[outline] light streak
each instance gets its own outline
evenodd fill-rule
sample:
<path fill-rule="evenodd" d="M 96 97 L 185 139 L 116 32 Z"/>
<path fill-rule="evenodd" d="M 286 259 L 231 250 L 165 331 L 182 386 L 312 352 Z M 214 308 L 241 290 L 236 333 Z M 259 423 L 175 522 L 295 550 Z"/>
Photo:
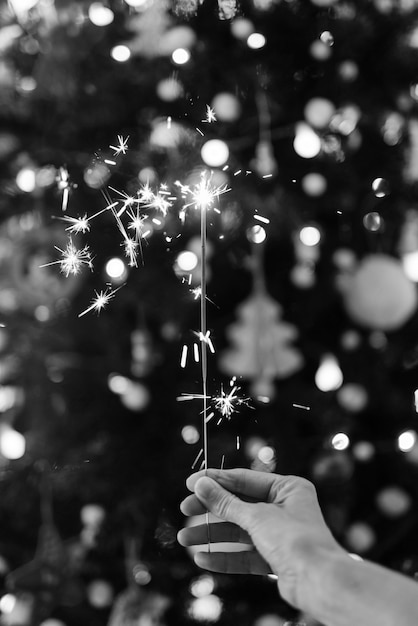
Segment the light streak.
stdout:
<path fill-rule="evenodd" d="M 77 249 L 70 237 L 66 247 L 64 250 L 56 246 L 54 246 L 62 255 L 62 259 L 41 265 L 40 267 L 44 267 L 51 266 L 56 264 L 60 264 L 60 270 L 67 277 L 71 274 L 76 275 L 80 273 L 83 264 L 87 265 L 90 269 L 93 269 L 91 254 L 87 245 L 80 249 Z"/>
<path fill-rule="evenodd" d="M 188 350 L 188 346 L 187 345 L 183 345 L 180 363 L 180 366 L 183 368 L 187 367 L 186 366 Z"/>
<path fill-rule="evenodd" d="M 96 296 L 92 301 L 91 305 L 78 315 L 79 318 L 94 310 L 98 315 L 114 296 L 118 290 L 122 288 L 125 285 L 121 285 L 113 290 L 108 286 L 105 291 L 95 292 Z"/>
<path fill-rule="evenodd" d="M 303 409 L 308 411 L 312 408 L 311 407 L 294 403 L 291 405 L 295 408 Z"/>
<path fill-rule="evenodd" d="M 254 219 L 264 223 L 269 224 L 270 222 L 271 221 L 267 218 L 266 217 L 255 214 L 253 215 Z"/>
<path fill-rule="evenodd" d="M 70 190 L 72 185 L 69 179 L 69 173 L 66 167 L 60 166 L 58 175 L 56 179 L 58 188 L 63 193 L 62 200 L 62 211 L 65 212 L 68 206 L 69 196 Z"/>

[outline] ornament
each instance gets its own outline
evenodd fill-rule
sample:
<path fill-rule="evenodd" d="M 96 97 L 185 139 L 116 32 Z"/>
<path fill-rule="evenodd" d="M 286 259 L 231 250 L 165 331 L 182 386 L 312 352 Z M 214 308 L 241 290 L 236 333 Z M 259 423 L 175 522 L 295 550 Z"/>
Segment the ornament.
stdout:
<path fill-rule="evenodd" d="M 224 351 L 221 355 L 219 362 L 220 369 L 225 373 L 231 376 L 237 376 L 251 380 L 251 395 L 267 397 L 273 394 L 273 380 L 277 378 L 284 378 L 293 374 L 303 366 L 303 357 L 299 351 L 289 344 L 297 338 L 297 329 L 289 323 L 280 320 L 282 309 L 278 303 L 269 296 L 266 290 L 262 266 L 262 246 L 254 244 L 251 262 L 254 282 L 253 292 L 244 302 L 239 305 L 237 313 L 238 321 L 230 326 L 227 330 L 227 334 L 234 346 Z"/>
<path fill-rule="evenodd" d="M 399 260 L 384 254 L 373 254 L 364 258 L 351 273 L 344 273 L 339 276 L 337 283 L 341 291 L 346 311 L 353 320 L 361 325 L 374 329 L 388 331 L 395 330 L 403 326 L 416 310 L 417 304 L 417 295 L 415 286 L 407 277 Z"/>

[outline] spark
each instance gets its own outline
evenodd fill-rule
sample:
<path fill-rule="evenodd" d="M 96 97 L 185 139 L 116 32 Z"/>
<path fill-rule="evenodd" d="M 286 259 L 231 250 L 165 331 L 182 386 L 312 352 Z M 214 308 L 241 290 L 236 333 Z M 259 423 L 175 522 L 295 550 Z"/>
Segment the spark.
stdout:
<path fill-rule="evenodd" d="M 212 108 L 208 105 L 206 105 L 206 118 L 201 122 L 207 123 L 211 123 L 217 121 L 216 115 L 214 109 Z"/>
<path fill-rule="evenodd" d="M 198 331 L 193 331 L 194 334 L 198 337 L 200 341 L 208 345 L 211 352 L 215 354 L 215 349 L 213 345 L 212 341 L 210 337 L 210 330 L 209 330 L 204 333 L 202 331 L 196 332 Z"/>
<path fill-rule="evenodd" d="M 137 240 L 128 236 L 124 238 L 123 244 L 125 256 L 130 259 L 128 263 L 130 267 L 138 267 L 137 260 L 137 251 L 139 244 Z"/>
<path fill-rule="evenodd" d="M 109 147 L 114 151 L 114 156 L 119 156 L 117 155 L 124 154 L 124 155 L 127 153 L 128 147 L 127 143 L 129 139 L 129 136 L 125 138 L 124 139 L 122 135 L 117 135 L 118 142 L 117 146 L 110 145 Z"/>
<path fill-rule="evenodd" d="M 207 172 L 202 172 L 201 179 L 199 183 L 195 185 L 193 189 L 180 185 L 181 187 L 182 193 L 188 193 L 191 197 L 192 201 L 189 203 L 184 205 L 183 209 L 187 209 L 190 205 L 204 209 L 208 208 L 212 205 L 216 198 L 230 190 L 226 184 L 216 187 L 211 184 L 211 180 L 212 176 L 208 177 Z"/>
<path fill-rule="evenodd" d="M 119 195 L 123 198 L 124 198 L 124 201 L 122 206 L 117 213 L 118 217 L 119 217 L 125 212 L 127 208 L 131 206 L 136 202 L 138 202 L 138 199 L 114 188 L 110 186 L 109 185 L 109 189 L 110 189 Z"/>
<path fill-rule="evenodd" d="M 253 215 L 254 219 L 264 223 L 269 224 L 270 222 L 271 221 L 267 218 L 266 217 L 255 214 Z"/>
<path fill-rule="evenodd" d="M 114 296 L 118 290 L 125 285 L 121 285 L 113 290 L 109 287 L 105 288 L 107 289 L 99 292 L 95 291 L 96 296 L 92 301 L 91 305 L 78 315 L 78 317 L 81 317 L 93 310 L 99 314 L 101 310 L 105 307 Z"/>
<path fill-rule="evenodd" d="M 183 345 L 181 357 L 180 366 L 183 368 L 187 367 L 186 366 L 188 350 L 188 346 L 186 344 L 184 345 Z"/>
<path fill-rule="evenodd" d="M 224 390 L 221 386 L 221 392 L 219 396 L 215 397 L 213 402 L 214 406 L 221 414 L 222 418 L 230 419 L 233 413 L 237 412 L 239 406 L 248 404 L 249 398 L 242 397 L 237 395 L 241 388 L 235 385 L 234 384 L 228 394 Z"/>
<path fill-rule="evenodd" d="M 114 161 L 109 159 L 105 159 L 104 162 L 105 163 L 109 165 L 116 165 L 116 161 Z"/>
<path fill-rule="evenodd" d="M 200 129 L 196 127 L 196 131 L 202 136 L 204 136 L 204 134 Z"/>
<path fill-rule="evenodd" d="M 66 167 L 61 166 L 59 169 L 59 172 L 56 179 L 58 188 L 63 193 L 62 202 L 62 211 L 65 212 L 68 206 L 69 196 L 70 190 L 73 185 L 71 183 L 69 179 L 69 173 Z"/>
<path fill-rule="evenodd" d="M 303 409 L 309 411 L 311 407 L 294 403 L 291 405 L 295 408 Z"/>
<path fill-rule="evenodd" d="M 85 213 L 84 216 L 75 218 L 70 216 L 58 217 L 63 221 L 67 221 L 70 225 L 65 230 L 71 233 L 85 233 L 90 231 L 89 219 Z"/>
<path fill-rule="evenodd" d="M 197 464 L 203 453 L 203 447 L 198 454 L 196 458 L 191 467 L 191 469 L 194 469 Z"/>
<path fill-rule="evenodd" d="M 41 265 L 40 267 L 50 266 L 56 264 L 60 264 L 60 270 L 67 277 L 71 274 L 75 275 L 80 273 L 82 265 L 85 264 L 91 269 L 93 270 L 91 254 L 87 245 L 78 250 L 70 238 L 64 251 L 60 247 L 54 246 L 62 255 L 63 258 L 52 262 Z"/>

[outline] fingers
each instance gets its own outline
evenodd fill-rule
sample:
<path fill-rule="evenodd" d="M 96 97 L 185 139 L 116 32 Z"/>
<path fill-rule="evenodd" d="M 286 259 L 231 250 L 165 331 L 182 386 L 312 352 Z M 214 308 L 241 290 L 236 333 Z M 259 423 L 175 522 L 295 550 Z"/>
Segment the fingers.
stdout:
<path fill-rule="evenodd" d="M 269 496 L 274 487 L 275 492 L 281 484 L 285 485 L 288 481 L 289 477 L 280 475 L 254 471 L 255 470 L 239 469 L 223 470 L 213 469 L 203 470 L 192 475 L 187 479 L 186 484 L 190 491 L 195 491 L 195 486 L 198 480 L 202 477 L 207 476 L 217 481 L 223 487 L 229 491 L 236 494 L 263 501 L 269 501 Z"/>
<path fill-rule="evenodd" d="M 180 507 L 181 512 L 185 515 L 188 516 L 200 515 L 206 512 L 206 509 L 194 494 L 189 496 L 188 496 L 181 502 Z"/>
<path fill-rule="evenodd" d="M 254 551 L 246 551 L 244 552 L 234 552 L 232 553 L 218 552 L 205 553 L 201 552 L 194 555 L 195 563 L 200 567 L 214 572 L 236 574 L 245 574 L 266 575 L 272 573 L 271 569 L 258 553 Z"/>
<path fill-rule="evenodd" d="M 194 486 L 195 494 L 202 504 L 211 513 L 223 520 L 239 524 L 242 528 L 246 529 L 251 519 L 253 512 L 251 508 L 255 505 L 244 502 L 236 496 L 232 494 L 221 486 L 214 480 L 206 475 L 197 480 Z"/>
<path fill-rule="evenodd" d="M 182 529 L 178 534 L 178 540 L 180 544 L 184 546 L 203 545 L 209 543 L 217 543 L 230 542 L 234 543 L 252 545 L 252 541 L 247 533 L 239 527 L 234 524 L 226 522 L 221 522 L 208 525 L 203 524 Z"/>

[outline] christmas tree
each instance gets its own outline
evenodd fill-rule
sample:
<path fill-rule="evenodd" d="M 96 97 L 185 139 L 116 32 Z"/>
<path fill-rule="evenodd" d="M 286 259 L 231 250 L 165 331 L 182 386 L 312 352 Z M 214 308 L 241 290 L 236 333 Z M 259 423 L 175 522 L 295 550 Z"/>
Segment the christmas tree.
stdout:
<path fill-rule="evenodd" d="M 315 483 L 328 525 L 346 549 L 414 577 L 418 567 L 415 539 L 418 456 L 416 433 L 418 190 L 418 6 L 415 0 L 152 0 L 9 0 L 0 6 L 0 462 L 0 623 L 7 625 L 80 626 L 214 623 L 249 626 L 281 625 L 287 620 L 310 622 L 281 600 L 271 579 L 204 575 L 175 538 L 185 521 L 179 510 L 187 476 L 202 463 L 202 345 L 208 353 L 207 391 L 214 416 L 208 423 L 209 464 L 304 475 Z M 234 372 L 221 361 L 229 349 L 247 346 L 248 337 L 262 337 L 262 360 L 278 328 L 286 334 L 278 343 L 277 359 L 298 355 L 285 377 L 270 369 L 267 393 L 251 393 L 251 381 L 264 378 L 259 345 L 243 351 L 253 370 Z M 256 300 L 250 259 L 263 246 L 263 287 Z M 269 309 L 267 328 L 255 330 L 254 318 Z M 221 413 L 230 389 L 237 402 L 232 413 Z M 251 303 L 252 323 L 237 315 L 244 302 Z M 207 208 L 206 230 L 202 233 L 201 207 Z"/>

